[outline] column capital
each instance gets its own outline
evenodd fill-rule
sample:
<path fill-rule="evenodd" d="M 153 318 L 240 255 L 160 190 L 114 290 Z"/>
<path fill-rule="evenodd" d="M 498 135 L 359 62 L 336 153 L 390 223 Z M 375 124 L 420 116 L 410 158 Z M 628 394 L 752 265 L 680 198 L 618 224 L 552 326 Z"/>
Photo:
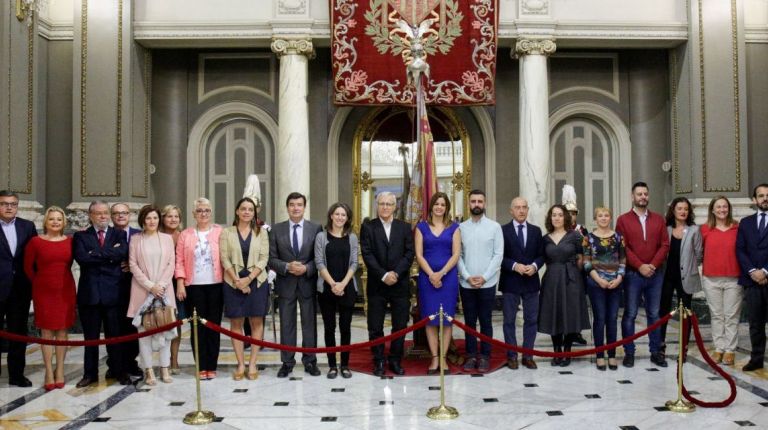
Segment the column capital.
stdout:
<path fill-rule="evenodd" d="M 552 39 L 518 39 L 516 43 L 513 55 L 514 58 L 518 58 L 523 55 L 552 55 L 556 50 L 556 42 Z"/>
<path fill-rule="evenodd" d="M 276 37 L 272 39 L 271 50 L 279 57 L 286 55 L 304 55 L 311 59 L 315 58 L 315 52 L 312 39 L 308 37 Z"/>

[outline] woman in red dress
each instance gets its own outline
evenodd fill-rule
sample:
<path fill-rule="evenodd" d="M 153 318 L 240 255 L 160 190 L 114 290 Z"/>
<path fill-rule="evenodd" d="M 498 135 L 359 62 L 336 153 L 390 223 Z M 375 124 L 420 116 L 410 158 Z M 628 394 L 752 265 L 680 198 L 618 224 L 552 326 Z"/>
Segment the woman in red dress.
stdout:
<path fill-rule="evenodd" d="M 63 209 L 53 206 L 46 210 L 43 222 L 43 234 L 30 240 L 25 250 L 24 267 L 26 274 L 32 283 L 32 298 L 34 306 L 35 325 L 41 330 L 42 338 L 47 339 L 68 340 L 68 330 L 73 324 L 75 317 L 75 282 L 70 269 L 73 261 L 72 250 L 72 239 L 63 234 L 66 224 L 66 219 Z M 45 368 L 45 383 L 44 388 L 48 391 L 65 386 L 64 367 L 66 346 L 55 346 L 56 366 L 54 373 L 52 364 L 53 346 L 42 345 L 42 351 Z"/>

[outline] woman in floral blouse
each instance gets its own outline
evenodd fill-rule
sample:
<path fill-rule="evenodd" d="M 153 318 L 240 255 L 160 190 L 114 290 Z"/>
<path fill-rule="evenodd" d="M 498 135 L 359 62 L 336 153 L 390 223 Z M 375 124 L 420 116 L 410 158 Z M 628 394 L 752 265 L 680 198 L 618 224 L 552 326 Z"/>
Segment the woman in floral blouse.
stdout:
<path fill-rule="evenodd" d="M 593 334 L 596 347 L 615 342 L 617 338 L 617 317 L 620 300 L 622 296 L 621 286 L 625 272 L 626 257 L 624 239 L 620 234 L 611 229 L 612 214 L 610 209 L 603 207 L 597 207 L 594 211 L 594 218 L 598 227 L 584 238 L 584 268 L 588 275 L 586 285 L 593 311 Z M 615 357 L 615 349 L 609 349 L 608 354 L 608 367 L 612 370 L 617 370 L 618 366 Z M 603 352 L 598 352 L 596 362 L 597 369 L 602 371 L 607 370 Z"/>

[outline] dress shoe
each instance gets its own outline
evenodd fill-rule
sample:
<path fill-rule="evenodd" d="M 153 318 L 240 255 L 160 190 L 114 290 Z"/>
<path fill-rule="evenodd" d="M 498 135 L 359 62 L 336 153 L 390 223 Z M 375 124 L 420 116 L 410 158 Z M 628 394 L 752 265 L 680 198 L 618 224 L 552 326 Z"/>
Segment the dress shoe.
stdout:
<path fill-rule="evenodd" d="M 126 373 L 122 375 L 117 379 L 120 385 L 132 385 L 133 383 L 130 377 L 127 373 Z"/>
<path fill-rule="evenodd" d="M 89 386 L 98 382 L 97 378 L 93 378 L 86 376 L 84 376 L 81 380 L 77 382 L 76 387 L 79 388 L 83 388 Z"/>
<path fill-rule="evenodd" d="M 586 345 L 587 343 L 586 339 L 580 334 L 582 333 L 577 333 L 575 337 L 573 339 L 574 343 L 576 343 L 582 345 Z"/>
<path fill-rule="evenodd" d="M 521 359 L 521 364 L 525 367 L 529 369 L 533 370 L 537 369 L 537 365 L 533 359 L 529 357 L 525 357 Z"/>
<path fill-rule="evenodd" d="M 551 362 L 550 361 L 551 366 L 556 367 L 561 365 L 563 358 L 558 357 L 554 357 Z"/>
<path fill-rule="evenodd" d="M 288 376 L 292 371 L 293 367 L 289 365 L 285 364 L 283 364 L 279 370 L 277 374 L 278 379 L 279 378 L 284 378 Z"/>
<path fill-rule="evenodd" d="M 571 363 L 571 359 L 570 357 L 566 357 L 566 358 L 561 359 L 559 366 L 562 367 L 568 367 Z"/>
<path fill-rule="evenodd" d="M 22 375 L 23 376 L 9 378 L 9 384 L 12 385 L 20 387 L 31 387 L 32 385 L 31 381 L 29 379 Z"/>
<path fill-rule="evenodd" d="M 477 365 L 477 369 L 480 373 L 484 373 L 488 372 L 490 367 L 489 360 L 490 359 L 482 357 L 478 359 Z"/>
<path fill-rule="evenodd" d="M 654 364 L 660 367 L 667 367 L 668 365 L 666 360 L 663 354 L 659 352 L 655 353 L 652 353 L 651 356 L 650 361 Z"/>
<path fill-rule="evenodd" d="M 144 376 L 144 372 L 136 365 L 134 365 L 128 372 L 129 375 L 133 377 L 137 377 L 141 378 Z"/>
<path fill-rule="evenodd" d="M 474 357 L 471 357 L 467 358 L 463 366 L 463 370 L 466 372 L 470 372 L 475 370 L 478 366 L 478 360 Z"/>
<path fill-rule="evenodd" d="M 330 367 L 328 371 L 327 376 L 328 379 L 333 379 L 337 378 L 338 374 L 338 368 L 334 367 Z"/>
<path fill-rule="evenodd" d="M 309 363 L 304 366 L 304 371 L 312 376 L 317 376 L 321 375 L 321 371 L 318 368 L 316 363 Z"/>
<path fill-rule="evenodd" d="M 114 372 L 110 369 L 108 369 L 105 374 L 105 379 L 116 379 L 117 377 L 116 373 Z"/>
<path fill-rule="evenodd" d="M 207 374 L 207 378 L 208 380 L 215 379 L 217 376 L 217 372 L 215 371 L 208 371 Z"/>
<path fill-rule="evenodd" d="M 515 357 L 511 358 L 508 358 L 507 361 L 507 366 L 508 368 L 513 370 L 517 370 L 519 367 L 518 359 Z"/>
<path fill-rule="evenodd" d="M 723 356 L 722 364 L 727 365 L 733 365 L 735 362 L 735 353 L 731 352 L 725 352 Z"/>
<path fill-rule="evenodd" d="M 741 369 L 744 371 L 752 371 L 756 370 L 761 369 L 765 366 L 764 365 L 762 361 L 751 361 L 751 360 Z"/>
<path fill-rule="evenodd" d="M 56 385 L 55 383 L 52 383 L 48 384 L 44 384 L 43 388 L 44 388 L 46 392 L 52 391 L 52 390 L 56 389 Z"/>
<path fill-rule="evenodd" d="M 596 366 L 597 370 L 601 371 L 605 371 L 607 367 L 606 366 L 605 360 L 602 358 L 598 358 L 596 361 Z"/>
<path fill-rule="evenodd" d="M 617 370 L 618 369 L 618 365 L 615 358 L 609 358 L 608 361 L 608 368 L 613 371 Z"/>
<path fill-rule="evenodd" d="M 65 386 L 65 381 L 61 381 L 59 382 L 55 382 L 55 384 L 54 384 L 57 389 L 63 389 Z"/>
<path fill-rule="evenodd" d="M 340 369 L 342 377 L 345 379 L 348 379 L 352 377 L 352 373 L 348 367 L 346 366 L 342 366 Z"/>
<path fill-rule="evenodd" d="M 625 355 L 622 363 L 624 367 L 630 368 L 634 367 L 634 355 L 628 355 Z"/>
<path fill-rule="evenodd" d="M 385 368 L 384 363 L 385 362 L 381 361 L 379 362 L 375 362 L 373 372 L 374 376 L 378 376 L 380 377 L 385 375 Z"/>
<path fill-rule="evenodd" d="M 401 376 L 405 374 L 405 370 L 402 367 L 399 361 L 390 361 L 389 364 L 389 368 L 394 374 L 399 375 Z"/>
<path fill-rule="evenodd" d="M 718 351 L 714 351 L 711 355 L 712 360 L 716 363 L 719 364 L 722 362 L 724 354 L 722 352 Z"/>

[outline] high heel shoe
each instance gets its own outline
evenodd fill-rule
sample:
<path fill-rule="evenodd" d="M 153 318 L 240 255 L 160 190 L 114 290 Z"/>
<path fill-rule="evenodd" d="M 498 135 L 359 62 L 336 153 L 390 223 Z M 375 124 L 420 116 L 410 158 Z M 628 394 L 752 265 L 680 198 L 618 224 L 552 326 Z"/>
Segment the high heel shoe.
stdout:
<path fill-rule="evenodd" d="M 54 382 L 55 388 L 59 389 L 63 389 L 65 386 L 65 381 Z"/>
<path fill-rule="evenodd" d="M 254 380 L 258 379 L 259 375 L 259 373 L 258 369 L 252 372 L 250 371 L 246 374 L 246 378 L 249 380 Z"/>
<path fill-rule="evenodd" d="M 439 371 L 439 361 L 434 359 L 438 358 L 438 356 L 436 355 L 432 355 L 432 357 L 433 361 L 437 361 L 437 367 L 433 368 L 430 365 L 427 370 L 427 375 L 434 375 L 438 373 Z"/>
<path fill-rule="evenodd" d="M 596 366 L 597 370 L 601 371 L 605 371 L 606 369 L 606 364 L 604 359 L 602 358 L 598 358 L 596 362 Z"/>
<path fill-rule="evenodd" d="M 245 370 L 244 368 L 241 370 L 236 370 L 235 373 L 234 371 L 232 376 L 234 381 L 240 381 L 244 378 L 245 374 Z"/>
<path fill-rule="evenodd" d="M 170 374 L 170 371 L 168 367 L 162 367 L 161 370 L 161 381 L 164 383 L 170 383 L 174 380 L 173 379 Z"/>
<path fill-rule="evenodd" d="M 44 390 L 48 392 L 53 390 L 57 388 L 55 383 L 51 383 L 49 384 L 44 384 Z"/>
<path fill-rule="evenodd" d="M 617 370 L 618 369 L 618 365 L 616 359 L 614 358 L 609 358 L 608 361 L 608 368 L 613 371 Z"/>
<path fill-rule="evenodd" d="M 144 383 L 147 385 L 151 386 L 155 386 L 157 382 L 155 376 L 153 368 L 149 368 L 145 369 L 145 374 Z"/>

